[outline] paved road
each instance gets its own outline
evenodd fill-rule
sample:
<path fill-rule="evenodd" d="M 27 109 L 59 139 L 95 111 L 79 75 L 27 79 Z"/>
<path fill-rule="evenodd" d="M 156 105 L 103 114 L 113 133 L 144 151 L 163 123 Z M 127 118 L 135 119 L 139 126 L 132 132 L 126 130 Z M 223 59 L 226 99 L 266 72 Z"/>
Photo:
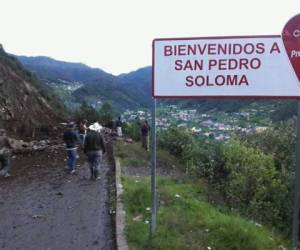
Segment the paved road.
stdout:
<path fill-rule="evenodd" d="M 115 249 L 112 221 L 109 212 L 109 183 L 110 167 L 105 158 L 102 163 L 101 181 L 90 181 L 88 170 L 84 163 L 84 155 L 80 157 L 76 175 L 71 175 L 63 172 L 65 153 L 63 149 L 53 150 L 28 156 L 19 156 L 13 160 L 13 177 L 9 179 L 0 179 L 0 249 L 12 250 L 17 249 L 57 250 L 88 249 Z"/>

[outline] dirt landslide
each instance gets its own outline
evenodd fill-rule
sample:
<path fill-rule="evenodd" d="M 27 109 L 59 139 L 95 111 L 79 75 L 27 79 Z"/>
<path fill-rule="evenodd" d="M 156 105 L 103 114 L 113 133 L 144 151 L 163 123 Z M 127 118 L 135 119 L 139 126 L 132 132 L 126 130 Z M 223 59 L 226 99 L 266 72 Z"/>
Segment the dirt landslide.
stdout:
<path fill-rule="evenodd" d="M 77 174 L 71 175 L 64 171 L 65 161 L 65 152 L 63 144 L 41 152 L 24 155 L 17 155 L 12 161 L 12 177 L 6 179 L 0 178 L 0 249 L 12 250 L 17 249 L 57 250 L 86 249 L 115 249 L 115 243 L 111 213 L 109 203 L 112 169 L 106 158 L 103 159 L 101 175 L 101 180 L 95 181 L 89 180 L 89 171 L 84 162 L 85 158 L 81 152 L 77 164 Z"/>

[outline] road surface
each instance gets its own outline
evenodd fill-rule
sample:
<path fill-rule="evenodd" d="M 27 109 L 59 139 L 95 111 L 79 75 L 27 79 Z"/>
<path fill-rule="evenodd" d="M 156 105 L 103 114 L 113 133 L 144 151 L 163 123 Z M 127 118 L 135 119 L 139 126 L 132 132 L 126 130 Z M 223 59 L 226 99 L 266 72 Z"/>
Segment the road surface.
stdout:
<path fill-rule="evenodd" d="M 109 201 L 111 168 L 104 156 L 101 174 L 101 180 L 95 181 L 89 180 L 89 172 L 87 167 L 84 163 L 85 157 L 81 153 L 77 165 L 77 173 L 73 176 L 64 171 L 65 152 L 63 146 L 48 150 L 30 155 L 18 155 L 12 162 L 13 169 L 11 177 L 6 179 L 0 178 L 0 249 L 12 250 L 17 249 L 23 250 L 29 249 L 46 250 L 101 249 L 106 250 L 115 249 L 115 242 L 113 234 L 113 225 Z"/>

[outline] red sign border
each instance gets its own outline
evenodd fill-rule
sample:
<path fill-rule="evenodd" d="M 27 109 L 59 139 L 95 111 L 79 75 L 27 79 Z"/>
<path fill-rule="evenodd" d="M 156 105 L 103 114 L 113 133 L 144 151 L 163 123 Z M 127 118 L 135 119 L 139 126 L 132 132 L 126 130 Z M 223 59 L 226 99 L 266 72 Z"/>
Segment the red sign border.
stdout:
<path fill-rule="evenodd" d="M 154 94 L 155 84 L 155 80 L 154 82 L 155 76 L 154 70 L 155 66 L 155 52 L 154 54 L 155 46 L 155 42 L 160 41 L 170 41 L 193 40 L 208 40 L 231 39 L 238 39 L 242 38 L 246 39 L 255 38 L 282 38 L 282 36 L 280 35 L 255 35 L 251 36 L 229 36 L 207 37 L 196 37 L 174 38 L 158 38 L 153 40 L 152 43 L 152 98 L 157 99 L 300 99 L 300 96 L 245 96 L 238 96 L 234 95 L 234 96 L 229 95 L 219 96 L 162 96 L 160 95 L 158 96 Z"/>

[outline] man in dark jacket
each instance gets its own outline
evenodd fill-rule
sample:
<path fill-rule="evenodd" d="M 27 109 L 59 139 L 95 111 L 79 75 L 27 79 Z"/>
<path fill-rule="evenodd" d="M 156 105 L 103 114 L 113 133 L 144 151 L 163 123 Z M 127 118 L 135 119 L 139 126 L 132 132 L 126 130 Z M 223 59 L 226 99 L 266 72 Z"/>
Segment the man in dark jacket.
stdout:
<path fill-rule="evenodd" d="M 106 152 L 103 139 L 100 133 L 101 132 L 94 131 L 89 129 L 85 139 L 84 146 L 84 152 L 87 156 L 90 169 L 91 173 L 91 179 L 101 179 L 98 177 L 100 166 L 100 165 L 102 158 L 102 154 Z"/>
<path fill-rule="evenodd" d="M 79 140 L 78 135 L 75 130 L 75 124 L 72 122 L 71 121 L 68 125 L 67 130 L 64 132 L 63 139 L 66 145 L 67 155 L 68 155 L 67 164 L 67 169 L 69 170 L 71 174 L 75 173 L 75 169 L 77 156 L 77 144 Z"/>
<path fill-rule="evenodd" d="M 142 142 L 142 147 L 147 151 L 149 151 L 149 137 L 150 127 L 147 120 L 145 120 L 145 121 L 141 128 Z"/>

